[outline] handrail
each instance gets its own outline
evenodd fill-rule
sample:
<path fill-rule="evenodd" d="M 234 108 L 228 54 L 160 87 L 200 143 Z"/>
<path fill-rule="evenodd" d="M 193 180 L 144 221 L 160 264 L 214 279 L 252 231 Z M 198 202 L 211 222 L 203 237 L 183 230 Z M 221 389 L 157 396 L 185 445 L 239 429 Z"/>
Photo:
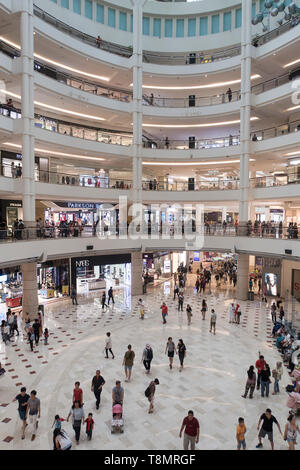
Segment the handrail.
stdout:
<path fill-rule="evenodd" d="M 52 170 L 45 170 L 35 168 L 35 181 L 44 183 L 74 186 L 89 188 L 111 189 L 128 190 L 132 190 L 132 179 L 120 178 L 113 178 L 107 174 L 103 174 L 97 173 L 95 169 L 95 174 L 85 174 L 74 169 L 73 173 L 63 172 L 59 172 Z M 208 177 L 204 180 L 195 180 L 191 182 L 178 180 L 175 178 L 166 179 L 168 177 L 148 179 L 143 177 L 142 184 L 142 191 L 166 191 L 170 192 L 183 191 L 206 191 L 229 190 L 237 190 L 241 187 L 239 177 L 234 176 L 226 178 L 213 177 Z M 251 178 L 249 181 L 250 187 L 257 189 L 264 188 L 283 186 L 294 184 L 300 184 L 300 179 L 293 174 L 285 173 L 279 174 L 272 174 Z M 18 167 L 11 164 L 1 162 L 1 176 L 8 178 L 17 179 L 22 177 L 21 160 Z"/>
<path fill-rule="evenodd" d="M 133 94 L 131 90 L 127 90 L 94 82 L 72 74 L 64 72 L 39 60 L 34 60 L 34 70 L 40 73 L 74 88 L 86 92 L 99 96 L 125 102 L 132 101 Z M 235 90 L 230 93 L 224 92 L 215 95 L 203 96 L 198 96 L 182 98 L 172 97 L 157 97 L 146 94 L 143 95 L 143 106 L 178 108 L 217 105 L 241 100 L 241 90 Z M 253 94 L 259 94 L 287 83 L 290 79 L 290 75 L 287 73 L 277 77 L 273 78 L 259 84 L 252 86 L 251 90 Z M 20 52 L 3 41 L 0 41 L 0 50 L 12 57 L 20 56 Z"/>
<path fill-rule="evenodd" d="M 97 43 L 96 38 L 86 33 L 84 33 L 54 17 L 40 8 L 34 4 L 34 14 L 46 22 L 53 25 L 58 29 L 75 37 L 88 44 L 114 54 L 125 57 L 129 58 L 132 54 L 132 48 L 123 46 L 118 44 L 102 40 L 100 44 Z"/>
<path fill-rule="evenodd" d="M 0 244 L 4 244 L 8 242 L 17 242 L 39 240 L 46 238 L 50 240 L 52 239 L 77 237 L 88 238 L 95 236 L 104 236 L 117 235 L 121 234 L 129 237 L 133 234 L 148 235 L 169 235 L 171 238 L 178 235 L 192 234 L 205 236 L 226 237 L 235 237 L 283 240 L 300 240 L 298 237 L 298 225 L 287 226 L 273 223 L 259 224 L 256 226 L 247 224 L 245 232 L 241 233 L 240 227 L 233 224 L 228 224 L 224 227 L 223 223 L 203 224 L 202 225 L 190 223 L 184 226 L 181 221 L 176 224 L 161 224 L 157 223 L 147 224 L 131 223 L 126 227 L 118 225 L 107 225 L 99 218 L 99 224 L 87 227 L 82 227 L 77 222 L 69 224 L 66 223 L 59 226 L 54 226 L 49 223 L 44 225 L 32 227 L 15 227 L 0 229 Z"/>
<path fill-rule="evenodd" d="M 286 32 L 293 27 L 297 26 L 299 23 L 300 13 L 297 13 L 296 15 L 285 23 L 276 28 L 261 35 L 256 35 L 252 40 L 252 45 L 256 47 L 258 47 L 268 42 Z"/>
<path fill-rule="evenodd" d="M 84 126 L 74 123 L 60 120 L 39 114 L 35 114 L 35 125 L 49 131 L 55 132 L 73 137 L 105 143 L 111 144 L 128 146 L 132 145 L 132 133 L 128 132 L 123 134 L 117 131 L 89 126 Z M 219 137 L 209 138 L 200 138 L 192 141 L 188 140 L 179 140 L 159 139 L 155 137 L 152 140 L 148 138 L 143 140 L 143 144 L 144 148 L 168 149 L 182 150 L 189 149 L 219 148 L 240 145 L 240 137 L 238 134 Z M 295 121 L 284 123 L 280 125 L 260 130 L 252 131 L 250 137 L 253 142 L 265 140 L 283 135 L 286 135 L 296 131 L 300 131 L 300 119 Z M 11 113 L 16 113 L 16 118 L 21 118 L 21 110 L 4 105 L 0 105 L 0 113 L 12 118 Z"/>
<path fill-rule="evenodd" d="M 156 53 L 148 51 L 143 51 L 143 61 L 156 64 L 166 64 L 170 62 L 174 65 L 184 65 L 201 63 L 208 63 L 227 59 L 241 54 L 241 46 L 237 45 L 230 48 L 210 51 L 170 55 L 165 55 L 161 53 Z M 131 57 L 133 51 L 132 47 L 126 47 L 118 44 L 105 41 L 101 39 L 100 43 L 92 36 L 82 32 L 54 17 L 34 4 L 34 14 L 45 21 L 52 25 L 92 46 L 97 47 L 114 54 L 120 55 L 127 58 Z M 254 36 L 251 43 L 256 47 L 260 46 L 266 43 L 284 33 L 292 27 L 296 26 L 295 22 L 300 15 L 298 15 L 282 25 L 264 34 Z"/>

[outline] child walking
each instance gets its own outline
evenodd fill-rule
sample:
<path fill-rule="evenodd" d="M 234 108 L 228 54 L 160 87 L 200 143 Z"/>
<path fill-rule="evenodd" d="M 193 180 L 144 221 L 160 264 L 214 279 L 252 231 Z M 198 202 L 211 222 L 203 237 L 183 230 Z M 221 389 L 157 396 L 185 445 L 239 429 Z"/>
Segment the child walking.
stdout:
<path fill-rule="evenodd" d="M 44 331 L 44 345 L 48 345 L 48 341 L 49 333 L 47 328 L 45 328 Z"/>
<path fill-rule="evenodd" d="M 213 329 L 213 331 L 215 336 L 216 332 L 216 322 L 217 316 L 213 308 L 211 311 L 210 328 L 209 332 L 210 331 L 211 333 Z"/>
<path fill-rule="evenodd" d="M 55 415 L 54 424 L 53 422 L 52 428 L 54 425 L 55 429 L 57 429 L 61 430 L 61 423 L 66 420 L 58 415 L 59 414 Z"/>
<path fill-rule="evenodd" d="M 246 447 L 245 434 L 247 430 L 246 426 L 244 422 L 244 418 L 240 417 L 239 416 L 238 423 L 236 430 L 237 448 L 237 450 L 240 450 L 242 446 L 244 451 L 245 449 L 246 451 Z"/>
<path fill-rule="evenodd" d="M 93 414 L 89 412 L 88 417 L 84 422 L 86 423 L 86 433 L 88 437 L 88 440 L 91 440 L 92 438 L 92 434 L 94 425 Z"/>

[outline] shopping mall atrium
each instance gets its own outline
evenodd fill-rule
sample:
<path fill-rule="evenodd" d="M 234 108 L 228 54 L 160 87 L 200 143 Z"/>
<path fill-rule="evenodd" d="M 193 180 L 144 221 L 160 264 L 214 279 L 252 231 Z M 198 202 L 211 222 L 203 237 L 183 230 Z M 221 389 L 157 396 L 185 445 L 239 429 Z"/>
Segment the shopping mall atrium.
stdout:
<path fill-rule="evenodd" d="M 300 431 L 300 27 L 300 0 L 0 0 L 0 450 L 53 450 L 156 451 L 261 449 L 294 450 Z"/>

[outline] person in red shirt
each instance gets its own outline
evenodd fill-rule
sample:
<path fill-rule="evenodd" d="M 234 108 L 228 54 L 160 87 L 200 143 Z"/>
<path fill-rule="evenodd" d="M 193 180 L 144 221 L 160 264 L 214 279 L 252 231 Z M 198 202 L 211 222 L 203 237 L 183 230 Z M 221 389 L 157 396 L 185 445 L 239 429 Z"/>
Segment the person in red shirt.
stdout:
<path fill-rule="evenodd" d="M 194 417 L 194 414 L 192 410 L 188 410 L 188 416 L 183 419 L 182 425 L 180 430 L 179 437 L 181 438 L 183 431 L 185 427 L 184 436 L 184 450 L 188 450 L 190 444 L 191 450 L 195 450 L 195 443 L 199 443 L 199 436 L 200 428 L 198 420 Z"/>
<path fill-rule="evenodd" d="M 94 426 L 93 414 L 89 412 L 88 417 L 84 422 L 86 423 L 86 433 L 88 437 L 88 440 L 91 440 L 92 436 L 92 433 Z"/>
<path fill-rule="evenodd" d="M 163 303 L 160 308 L 161 308 L 162 314 L 163 324 L 164 324 L 168 323 L 166 321 L 166 317 L 168 314 L 168 308 L 165 303 L 164 301 Z"/>
<path fill-rule="evenodd" d="M 263 370 L 266 364 L 266 362 L 263 355 L 259 355 L 259 359 L 256 362 L 255 366 L 257 369 L 257 390 L 261 389 L 260 388 L 261 380 L 261 370 Z"/>
<path fill-rule="evenodd" d="M 75 382 L 75 387 L 73 391 L 73 405 L 75 401 L 79 401 L 81 406 L 83 405 L 83 392 L 81 388 L 80 387 L 80 382 L 76 381 L 78 382 Z"/>

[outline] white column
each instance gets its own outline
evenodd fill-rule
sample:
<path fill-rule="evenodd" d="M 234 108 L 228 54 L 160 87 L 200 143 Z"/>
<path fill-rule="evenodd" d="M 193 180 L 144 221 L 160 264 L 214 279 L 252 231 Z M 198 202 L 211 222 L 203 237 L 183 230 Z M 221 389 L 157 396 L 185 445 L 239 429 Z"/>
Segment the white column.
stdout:
<path fill-rule="evenodd" d="M 23 286 L 22 311 L 23 318 L 25 318 L 25 314 L 28 313 L 30 317 L 30 320 L 34 320 L 37 316 L 38 308 L 37 283 L 37 270 L 36 263 L 27 263 L 21 265 Z"/>
<path fill-rule="evenodd" d="M 143 293 L 143 283 L 142 279 L 143 269 L 143 259 L 142 252 L 132 252 L 131 255 L 131 296 L 140 295 Z"/>
<path fill-rule="evenodd" d="M 242 17 L 241 60 L 241 95 L 240 124 L 240 143 L 241 147 L 240 166 L 240 186 L 239 217 L 239 232 L 242 234 L 246 229 L 246 223 L 248 219 L 249 166 L 250 148 L 250 128 L 251 106 L 251 27 L 252 5 L 251 1 L 247 0 L 242 0 Z"/>
<path fill-rule="evenodd" d="M 225 219 L 226 222 L 227 208 L 228 207 L 222 207 L 222 223 Z"/>
<path fill-rule="evenodd" d="M 34 163 L 35 158 L 34 153 L 35 140 L 34 137 L 34 51 L 33 18 L 33 0 L 23 0 L 20 3 L 20 21 L 21 43 L 21 99 L 22 121 L 22 161 L 23 169 L 22 173 L 23 185 L 23 193 L 22 197 L 23 207 L 23 219 L 26 227 L 35 227 L 35 196 Z M 22 265 L 23 285 L 23 297 L 22 302 L 23 314 L 28 312 L 31 319 L 36 317 L 38 306 L 36 263 L 29 263 Z M 29 236 L 33 235 L 33 231 L 29 231 Z"/>
<path fill-rule="evenodd" d="M 34 77 L 34 73 L 33 16 L 33 0 L 24 0 L 21 2 L 22 8 L 20 15 L 21 45 L 21 62 L 22 66 L 21 73 L 21 91 L 22 127 L 22 131 L 23 181 L 23 219 L 27 227 L 35 225 L 35 193 L 34 170 Z"/>
<path fill-rule="evenodd" d="M 237 267 L 237 285 L 236 296 L 238 300 L 247 300 L 248 296 L 248 291 L 249 269 L 249 255 L 245 254 L 238 254 Z"/>
<path fill-rule="evenodd" d="M 142 102 L 143 62 L 142 31 L 142 24 L 143 6 L 146 0 L 131 0 L 133 8 L 133 54 L 132 58 L 133 64 L 133 143 L 132 147 L 133 169 L 133 203 L 142 203 L 142 123 L 143 119 L 142 112 Z"/>

